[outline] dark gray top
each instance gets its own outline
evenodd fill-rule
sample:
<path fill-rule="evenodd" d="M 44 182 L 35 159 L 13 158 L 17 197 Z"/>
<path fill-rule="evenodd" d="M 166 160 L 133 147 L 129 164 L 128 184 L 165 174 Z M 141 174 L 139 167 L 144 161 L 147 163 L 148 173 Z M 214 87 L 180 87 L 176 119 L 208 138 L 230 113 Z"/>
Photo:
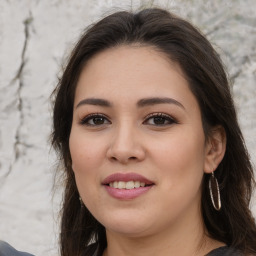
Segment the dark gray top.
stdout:
<path fill-rule="evenodd" d="M 225 246 L 215 249 L 206 255 L 207 256 L 242 256 L 242 253 L 237 250 L 233 248 L 229 248 L 228 246 Z"/>
<path fill-rule="evenodd" d="M 0 256 L 36 256 L 25 252 L 21 252 L 16 250 L 7 243 L 3 241 L 0 240 Z"/>
<path fill-rule="evenodd" d="M 0 241 L 0 256 L 36 256 L 25 252 L 21 252 L 16 250 L 7 243 L 3 241 Z M 238 251 L 232 248 L 230 248 L 226 246 L 225 246 L 223 247 L 222 247 L 215 249 L 206 255 L 207 256 L 242 256 L 242 254 Z"/>
<path fill-rule="evenodd" d="M 241 256 L 244 255 L 237 250 L 233 248 L 229 248 L 228 246 L 224 246 L 213 250 L 206 255 L 204 256 Z M 92 255 L 93 256 L 97 256 L 97 252 Z"/>
<path fill-rule="evenodd" d="M 233 248 L 229 248 L 228 246 L 224 246 L 213 250 L 206 255 L 204 256 L 242 256 L 244 255 L 237 250 Z M 92 255 L 93 256 L 97 256 L 97 252 Z"/>

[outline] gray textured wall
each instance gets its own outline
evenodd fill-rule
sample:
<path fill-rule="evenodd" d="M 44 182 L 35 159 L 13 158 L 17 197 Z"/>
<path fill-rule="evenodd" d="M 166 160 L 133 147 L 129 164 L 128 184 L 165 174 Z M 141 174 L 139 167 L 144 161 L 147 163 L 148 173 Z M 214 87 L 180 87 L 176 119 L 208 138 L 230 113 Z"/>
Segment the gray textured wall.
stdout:
<path fill-rule="evenodd" d="M 186 0 L 160 1 L 74 0 L 0 0 L 0 238 L 8 241 L 21 250 L 26 250 L 41 255 L 55 255 L 57 250 L 56 237 L 58 232 L 57 225 L 58 217 L 56 213 L 58 208 L 59 194 L 52 201 L 52 190 L 55 156 L 47 141 L 51 128 L 51 107 L 49 101 L 49 96 L 57 81 L 57 76 L 61 71 L 61 65 L 83 28 L 103 15 L 114 10 L 136 8 L 140 5 L 149 5 L 153 2 L 171 10 L 189 19 L 207 34 L 209 38 L 223 58 L 233 82 L 233 91 L 241 125 L 253 162 L 256 163 L 256 34 L 256 0 Z M 255 199 L 252 212 L 256 215 Z"/>

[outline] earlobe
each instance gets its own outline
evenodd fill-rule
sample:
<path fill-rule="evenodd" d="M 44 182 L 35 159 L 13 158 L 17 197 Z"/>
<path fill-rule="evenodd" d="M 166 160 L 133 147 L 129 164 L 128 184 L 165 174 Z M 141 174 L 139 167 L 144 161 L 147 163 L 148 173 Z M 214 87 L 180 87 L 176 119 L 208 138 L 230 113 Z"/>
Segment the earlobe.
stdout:
<path fill-rule="evenodd" d="M 222 160 L 225 154 L 226 148 L 226 136 L 225 129 L 221 126 L 215 126 L 217 127 L 213 127 L 207 140 L 205 150 L 205 155 L 204 172 L 206 173 L 210 173 L 214 171 L 218 166 Z"/>

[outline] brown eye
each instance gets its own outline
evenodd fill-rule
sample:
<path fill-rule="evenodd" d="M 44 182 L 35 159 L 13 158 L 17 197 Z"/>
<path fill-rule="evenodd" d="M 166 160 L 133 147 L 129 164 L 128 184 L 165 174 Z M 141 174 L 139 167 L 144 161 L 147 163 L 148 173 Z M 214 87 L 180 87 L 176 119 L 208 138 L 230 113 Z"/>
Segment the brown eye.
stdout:
<path fill-rule="evenodd" d="M 110 124 L 110 121 L 103 115 L 96 114 L 98 115 L 91 114 L 93 115 L 86 116 L 82 121 L 81 119 L 81 124 L 91 126 L 98 126 L 108 124 Z"/>
<path fill-rule="evenodd" d="M 156 113 L 158 114 L 153 114 L 149 115 L 143 123 L 144 124 L 152 125 L 157 126 L 162 126 L 169 125 L 174 123 L 178 123 L 170 116 L 162 113 Z"/>
<path fill-rule="evenodd" d="M 104 124 L 105 119 L 102 117 L 95 117 L 91 119 L 92 124 L 96 125 L 100 125 Z"/>
<path fill-rule="evenodd" d="M 153 117 L 155 118 L 151 118 L 153 119 L 153 123 L 157 125 L 163 125 L 169 122 L 168 121 L 166 118 L 162 117 Z"/>

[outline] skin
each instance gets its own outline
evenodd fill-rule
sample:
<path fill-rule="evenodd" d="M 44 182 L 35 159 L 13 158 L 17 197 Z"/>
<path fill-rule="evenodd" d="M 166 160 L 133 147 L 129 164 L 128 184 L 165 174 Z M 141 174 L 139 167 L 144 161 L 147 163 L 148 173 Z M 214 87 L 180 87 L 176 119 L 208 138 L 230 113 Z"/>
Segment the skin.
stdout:
<path fill-rule="evenodd" d="M 97 220 L 105 226 L 106 230 L 108 246 L 103 255 L 190 255 L 204 255 L 211 250 L 220 246 L 220 243 L 209 238 L 203 224 L 200 207 L 201 197 L 201 184 L 204 173 L 210 173 L 215 170 L 225 154 L 225 135 L 221 127 L 215 127 L 210 138 L 206 140 L 203 129 L 200 110 L 197 100 L 192 93 L 179 65 L 170 61 L 161 53 L 149 47 L 129 46 L 122 46 L 106 50 L 91 58 L 82 71 L 76 88 L 72 127 L 69 141 L 73 168 L 79 192 L 84 203 Z M 155 183 L 150 190 L 136 198 L 129 200 L 122 200 L 111 197 L 101 182 L 108 176 L 117 172 L 121 173 L 134 172 L 142 175 Z M 175 99 L 171 102 L 138 106 L 138 101 L 154 97 Z M 109 102 L 110 106 L 97 105 L 82 101 L 89 98 L 100 98 Z M 104 116 L 94 120 L 91 116 L 99 113 Z M 159 117 L 159 112 L 165 115 Z"/>

